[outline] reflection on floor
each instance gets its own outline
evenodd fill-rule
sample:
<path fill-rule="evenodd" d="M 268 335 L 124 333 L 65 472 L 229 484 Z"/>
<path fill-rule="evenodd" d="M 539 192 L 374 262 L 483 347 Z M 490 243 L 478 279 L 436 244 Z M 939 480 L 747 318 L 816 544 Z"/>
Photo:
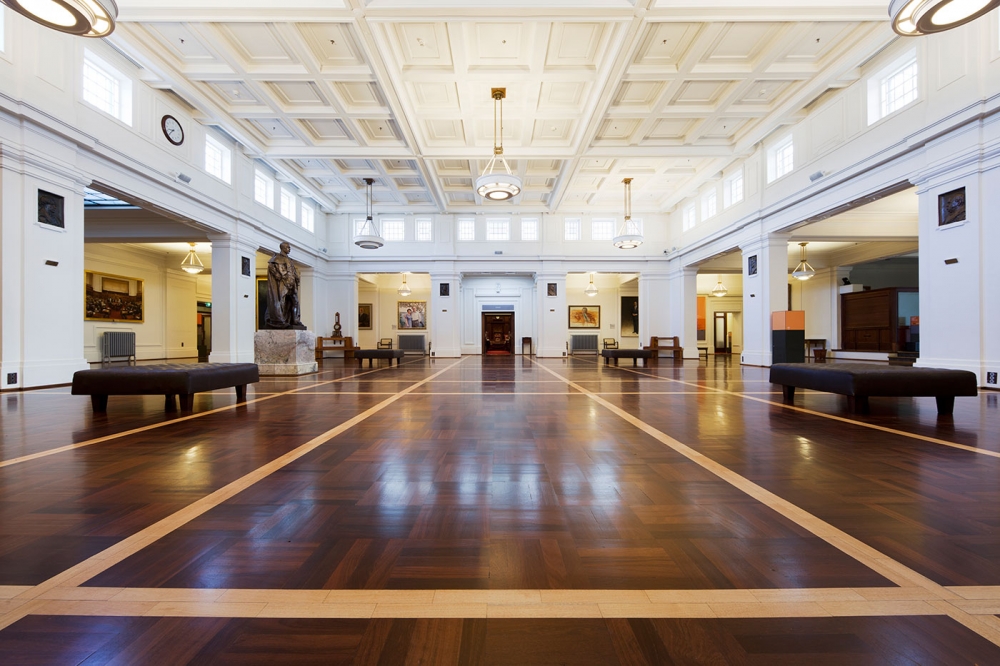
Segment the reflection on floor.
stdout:
<path fill-rule="evenodd" d="M 1000 440 L 996 394 L 957 399 L 954 418 L 938 418 L 934 399 L 872 399 L 869 416 L 849 414 L 842 396 L 806 391 L 788 408 L 762 368 L 740 367 L 727 357 L 642 368 L 606 367 L 595 358 L 486 357 L 456 359 L 409 357 L 398 367 L 363 368 L 328 358 L 314 376 L 263 379 L 238 406 L 231 390 L 197 395 L 193 415 L 165 414 L 157 396 L 119 396 L 106 416 L 92 415 L 88 401 L 62 388 L 7 394 L 0 431 L 0 651 L 10 663 L 147 662 L 255 662 L 290 657 L 301 662 L 554 663 L 761 663 L 814 661 L 1000 663 Z"/>

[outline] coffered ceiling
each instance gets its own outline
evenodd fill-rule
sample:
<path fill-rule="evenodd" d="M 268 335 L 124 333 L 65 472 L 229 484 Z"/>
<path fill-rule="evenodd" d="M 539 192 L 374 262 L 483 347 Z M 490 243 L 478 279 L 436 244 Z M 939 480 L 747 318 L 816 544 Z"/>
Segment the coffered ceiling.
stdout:
<path fill-rule="evenodd" d="M 857 67 L 891 40 L 883 1 L 861 0 L 852 3 L 727 0 L 692 2 L 645 0 L 540 0 L 489 4 L 472 0 L 294 1 L 260 9 L 256 3 L 210 0 L 208 5 L 178 0 L 123 2 L 120 27 L 111 40 L 144 66 L 148 83 L 179 94 L 205 124 L 218 126 L 243 144 L 244 149 L 315 192 L 332 211 L 363 210 L 365 177 L 374 177 L 377 212 L 553 211 L 621 210 L 623 176 L 633 177 L 634 211 L 664 211 L 742 156 L 777 127 L 796 121 L 806 106 L 824 92 L 857 79 Z M 505 87 L 503 145 L 510 165 L 524 180 L 524 192 L 515 203 L 483 203 L 472 186 L 493 151 L 493 87 Z"/>

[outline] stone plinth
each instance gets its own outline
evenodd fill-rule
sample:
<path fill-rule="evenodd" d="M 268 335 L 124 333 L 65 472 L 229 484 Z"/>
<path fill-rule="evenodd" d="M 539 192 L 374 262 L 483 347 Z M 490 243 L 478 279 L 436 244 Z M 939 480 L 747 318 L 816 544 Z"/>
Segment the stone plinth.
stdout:
<path fill-rule="evenodd" d="M 256 332 L 254 340 L 255 362 L 258 366 L 260 375 L 298 375 L 316 372 L 318 367 L 315 357 L 316 335 L 308 330 L 287 330 L 261 330 Z"/>

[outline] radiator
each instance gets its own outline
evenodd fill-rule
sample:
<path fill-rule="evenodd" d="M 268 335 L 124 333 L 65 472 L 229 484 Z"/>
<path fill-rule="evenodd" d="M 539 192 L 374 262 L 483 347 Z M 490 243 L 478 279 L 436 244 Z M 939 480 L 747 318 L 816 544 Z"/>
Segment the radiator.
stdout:
<path fill-rule="evenodd" d="M 135 333 L 131 331 L 105 331 L 102 336 L 102 364 L 109 363 L 113 360 L 122 358 L 135 364 L 136 358 L 136 342 Z"/>
<path fill-rule="evenodd" d="M 570 353 L 592 353 L 597 354 L 598 350 L 598 335 L 593 334 L 587 335 L 571 335 Z"/>
<path fill-rule="evenodd" d="M 398 337 L 398 349 L 404 351 L 404 353 L 414 353 L 425 354 L 425 336 L 422 334 L 400 334 Z"/>

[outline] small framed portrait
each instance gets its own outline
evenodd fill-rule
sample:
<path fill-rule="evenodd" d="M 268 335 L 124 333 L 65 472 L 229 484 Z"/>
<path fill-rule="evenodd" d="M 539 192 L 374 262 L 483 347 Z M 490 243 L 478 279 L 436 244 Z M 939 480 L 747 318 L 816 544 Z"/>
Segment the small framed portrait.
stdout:
<path fill-rule="evenodd" d="M 966 203 L 965 188 L 964 187 L 939 195 L 939 226 L 943 226 L 957 222 L 966 221 Z"/>
<path fill-rule="evenodd" d="M 752 255 L 747 258 L 747 276 L 753 276 L 757 275 L 757 255 Z"/>
<path fill-rule="evenodd" d="M 557 296 L 557 283 L 547 283 L 547 295 L 551 297 Z"/>
<path fill-rule="evenodd" d="M 92 271 L 85 271 L 85 320 L 91 320 L 115 322 L 133 322 L 142 323 L 144 320 L 143 279 L 108 274 Z"/>
<path fill-rule="evenodd" d="M 56 194 L 41 190 L 37 190 L 38 218 L 39 223 L 59 228 L 65 228 L 64 215 L 64 197 Z"/>
<path fill-rule="evenodd" d="M 568 327 L 572 329 L 575 328 L 600 328 L 600 306 L 568 306 Z"/>
<path fill-rule="evenodd" d="M 421 330 L 426 329 L 426 301 L 397 301 L 398 321 L 398 330 Z"/>
<path fill-rule="evenodd" d="M 372 304 L 363 303 L 359 304 L 358 321 L 358 326 L 359 330 L 372 330 Z"/>
<path fill-rule="evenodd" d="M 248 277 L 252 277 L 252 272 L 251 261 L 249 257 L 243 256 L 241 258 L 241 275 Z"/>
<path fill-rule="evenodd" d="M 450 296 L 450 283 L 444 282 L 439 285 L 439 296 L 446 297 Z"/>

